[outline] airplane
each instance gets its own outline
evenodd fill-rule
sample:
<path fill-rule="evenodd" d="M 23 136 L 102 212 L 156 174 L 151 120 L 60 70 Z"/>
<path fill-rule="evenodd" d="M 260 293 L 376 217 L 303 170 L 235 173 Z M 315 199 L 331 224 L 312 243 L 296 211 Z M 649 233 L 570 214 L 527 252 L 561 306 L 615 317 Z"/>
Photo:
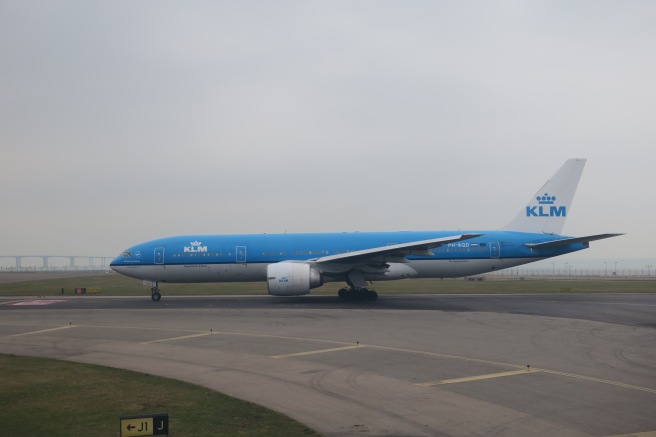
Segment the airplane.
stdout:
<path fill-rule="evenodd" d="M 143 280 L 144 285 L 151 285 L 151 299 L 158 302 L 161 297 L 159 283 L 241 282 L 266 281 L 269 294 L 275 296 L 302 296 L 328 282 L 346 282 L 347 287 L 338 290 L 339 297 L 346 300 L 377 300 L 377 292 L 366 287 L 369 282 L 411 278 L 446 278 L 463 277 L 497 271 L 585 249 L 592 241 L 623 235 L 614 233 L 575 237 L 561 235 L 586 159 L 569 159 L 529 200 L 509 223 L 499 230 L 369 232 L 272 234 L 192 235 L 163 238 L 136 245 L 125 250 L 109 264 L 118 273 Z"/>

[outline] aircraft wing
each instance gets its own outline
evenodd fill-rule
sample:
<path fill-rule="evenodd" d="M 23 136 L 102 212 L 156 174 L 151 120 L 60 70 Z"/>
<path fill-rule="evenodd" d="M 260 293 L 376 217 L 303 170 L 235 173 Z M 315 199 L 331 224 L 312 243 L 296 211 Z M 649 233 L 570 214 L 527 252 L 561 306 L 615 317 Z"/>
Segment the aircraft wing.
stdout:
<path fill-rule="evenodd" d="M 378 247 L 322 257 L 314 260 L 317 264 L 332 263 L 360 265 L 363 264 L 380 264 L 388 262 L 407 262 L 406 257 L 411 255 L 424 256 L 433 256 L 432 249 L 451 243 L 462 241 L 478 237 L 484 234 L 461 234 L 447 237 L 404 243 Z"/>
<path fill-rule="evenodd" d="M 579 243 L 588 243 L 592 241 L 619 236 L 625 234 L 617 233 L 610 234 L 600 234 L 591 236 L 571 238 L 567 238 L 563 239 L 540 243 L 529 243 L 525 245 L 532 249 L 537 249 L 554 247 L 565 246 L 572 244 Z"/>

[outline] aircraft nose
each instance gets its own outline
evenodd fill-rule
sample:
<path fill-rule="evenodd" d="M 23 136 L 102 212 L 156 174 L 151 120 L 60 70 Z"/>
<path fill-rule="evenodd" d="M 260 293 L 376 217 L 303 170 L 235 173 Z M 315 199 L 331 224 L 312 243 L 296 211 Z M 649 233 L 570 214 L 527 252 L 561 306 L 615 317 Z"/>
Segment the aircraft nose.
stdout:
<path fill-rule="evenodd" d="M 110 262 L 110 267 L 113 271 L 117 271 L 118 272 L 117 268 L 123 265 L 121 256 L 119 256 L 115 258 Z"/>
<path fill-rule="evenodd" d="M 122 251 L 120 255 L 116 256 L 110 263 L 110 268 L 115 271 L 121 273 L 123 267 L 127 265 L 132 252 L 130 249 L 125 249 L 127 250 Z"/>

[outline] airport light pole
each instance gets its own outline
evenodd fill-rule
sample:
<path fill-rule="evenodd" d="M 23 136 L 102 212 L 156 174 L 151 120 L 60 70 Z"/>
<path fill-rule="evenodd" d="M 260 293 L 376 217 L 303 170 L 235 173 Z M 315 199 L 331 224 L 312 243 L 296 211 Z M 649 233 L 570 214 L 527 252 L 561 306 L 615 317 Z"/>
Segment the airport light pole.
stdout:
<path fill-rule="evenodd" d="M 615 263 L 614 275 L 617 276 L 618 276 L 617 271 L 617 260 Z"/>
<path fill-rule="evenodd" d="M 646 265 L 646 266 L 648 270 L 648 277 L 650 277 L 650 268 L 654 266 L 650 265 Z"/>

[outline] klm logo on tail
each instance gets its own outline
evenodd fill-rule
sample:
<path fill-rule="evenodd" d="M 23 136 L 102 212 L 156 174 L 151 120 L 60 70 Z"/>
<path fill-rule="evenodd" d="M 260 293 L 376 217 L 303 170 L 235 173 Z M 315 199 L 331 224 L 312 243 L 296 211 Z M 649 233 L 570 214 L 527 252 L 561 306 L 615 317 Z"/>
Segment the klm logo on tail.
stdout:
<path fill-rule="evenodd" d="M 566 206 L 555 206 L 556 196 L 550 196 L 547 192 L 544 195 L 535 197 L 538 200 L 539 206 L 526 206 L 526 217 L 567 217 L 567 210 Z"/>

